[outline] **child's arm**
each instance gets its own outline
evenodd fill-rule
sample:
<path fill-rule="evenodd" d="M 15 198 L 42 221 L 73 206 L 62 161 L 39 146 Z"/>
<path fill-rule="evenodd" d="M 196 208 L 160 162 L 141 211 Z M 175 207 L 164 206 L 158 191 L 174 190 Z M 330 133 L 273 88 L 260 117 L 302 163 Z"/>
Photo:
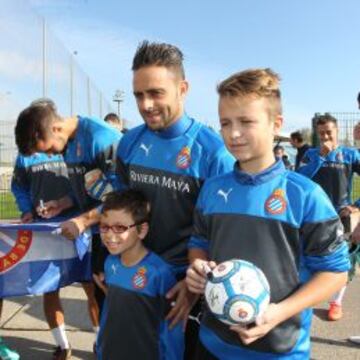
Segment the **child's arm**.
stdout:
<path fill-rule="evenodd" d="M 250 329 L 242 328 L 238 326 L 230 327 L 237 332 L 244 343 L 248 344 L 265 335 L 279 324 L 302 311 L 328 298 L 346 284 L 349 267 L 348 248 L 344 241 L 342 225 L 329 199 L 320 187 L 314 184 L 305 195 L 304 193 L 303 205 L 304 211 L 299 232 L 303 248 L 303 265 L 313 276 L 292 295 L 276 304 L 270 304 L 268 308 L 258 321 L 256 326 Z"/>
<path fill-rule="evenodd" d="M 244 344 L 249 344 L 264 336 L 276 326 L 307 308 L 311 307 L 327 299 L 346 284 L 347 278 L 347 272 L 333 273 L 335 272 L 320 272 L 315 274 L 310 281 L 301 287 L 295 293 L 284 300 L 276 304 L 270 304 L 268 308 L 262 316 L 257 321 L 257 325 L 249 329 L 242 326 L 231 326 L 231 330 L 236 331 Z"/>

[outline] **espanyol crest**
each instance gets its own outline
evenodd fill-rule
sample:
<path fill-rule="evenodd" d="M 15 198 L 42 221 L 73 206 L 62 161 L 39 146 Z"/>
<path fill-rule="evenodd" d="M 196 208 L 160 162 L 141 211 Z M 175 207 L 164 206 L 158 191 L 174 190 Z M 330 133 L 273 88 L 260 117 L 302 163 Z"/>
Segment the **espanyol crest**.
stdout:
<path fill-rule="evenodd" d="M 146 275 L 147 269 L 144 267 L 140 267 L 133 277 L 132 280 L 133 287 L 137 289 L 142 289 L 146 286 L 147 282 L 147 278 Z"/>
<path fill-rule="evenodd" d="M 185 169 L 189 167 L 191 163 L 191 158 L 190 154 L 191 152 L 190 147 L 186 146 L 182 148 L 177 156 L 176 161 L 176 166 L 181 169 Z"/>
<path fill-rule="evenodd" d="M 15 267 L 24 257 L 27 253 L 31 245 L 32 241 L 32 231 L 28 230 L 19 230 L 14 233 L 14 238 L 0 231 L 0 275 L 11 269 Z"/>
<path fill-rule="evenodd" d="M 266 201 L 265 204 L 265 210 L 269 213 L 273 215 L 277 215 L 281 214 L 285 211 L 287 204 L 285 198 L 285 194 L 283 189 L 276 189 L 269 197 Z"/>

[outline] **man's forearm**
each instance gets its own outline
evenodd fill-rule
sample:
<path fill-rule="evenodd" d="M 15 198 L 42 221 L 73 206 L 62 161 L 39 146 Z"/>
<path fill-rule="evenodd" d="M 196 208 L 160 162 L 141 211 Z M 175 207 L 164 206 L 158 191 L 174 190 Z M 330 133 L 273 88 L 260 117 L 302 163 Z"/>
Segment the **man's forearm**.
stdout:
<path fill-rule="evenodd" d="M 87 228 L 91 226 L 99 223 L 100 219 L 100 212 L 98 208 L 94 208 L 89 211 L 78 216 L 74 219 L 81 221 L 85 228 Z"/>
<path fill-rule="evenodd" d="M 74 203 L 70 196 L 63 196 L 65 197 L 61 198 L 58 200 L 59 208 L 61 208 L 61 211 L 68 209 L 72 207 L 73 207 Z"/>

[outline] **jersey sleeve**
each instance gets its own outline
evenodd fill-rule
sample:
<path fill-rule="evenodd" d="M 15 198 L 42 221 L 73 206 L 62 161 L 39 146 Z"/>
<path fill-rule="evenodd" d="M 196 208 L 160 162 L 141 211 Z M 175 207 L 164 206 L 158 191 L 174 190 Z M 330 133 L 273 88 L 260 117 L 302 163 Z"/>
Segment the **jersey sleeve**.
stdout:
<path fill-rule="evenodd" d="M 11 190 L 15 198 L 18 207 L 22 214 L 27 213 L 32 211 L 33 207 L 30 192 L 30 186 L 28 177 L 26 171 L 22 156 L 18 155 L 15 165 L 11 182 Z"/>
<path fill-rule="evenodd" d="M 318 153 L 314 152 L 314 148 L 306 152 L 302 158 L 298 167 L 297 172 L 309 178 L 313 178 L 319 170 L 324 162 L 326 158 L 321 157 Z"/>
<path fill-rule="evenodd" d="M 329 199 L 321 188 L 316 184 L 313 190 L 307 196 L 305 203 L 304 220 L 300 230 L 302 239 L 304 259 L 306 267 L 312 272 L 326 271 L 335 272 L 344 272 L 349 270 L 350 266 L 348 252 L 348 248 L 343 236 L 343 227 L 339 218 Z"/>
<path fill-rule="evenodd" d="M 176 326 L 171 329 L 169 327 L 169 321 L 164 319 L 170 310 L 169 301 L 166 297 L 166 293 L 176 284 L 176 279 L 170 267 L 169 267 L 159 269 L 159 296 L 161 300 L 160 303 L 162 307 L 162 312 L 163 320 L 160 324 L 160 360 L 182 360 L 184 352 L 184 333 L 182 327 L 182 322 L 179 322 Z"/>
<path fill-rule="evenodd" d="M 118 188 L 121 189 L 125 189 L 127 188 L 129 184 L 128 173 L 128 168 L 126 164 L 125 163 L 124 156 L 126 152 L 126 148 L 127 136 L 125 135 L 120 142 L 117 150 L 116 161 L 116 172 Z"/>
<path fill-rule="evenodd" d="M 107 182 L 116 190 L 118 189 L 118 180 L 116 174 L 116 160 L 117 148 L 122 135 L 119 133 L 114 134 L 107 129 L 105 129 L 97 135 L 97 138 L 94 144 L 94 152 L 95 160 L 97 168 L 101 170 L 105 177 Z"/>

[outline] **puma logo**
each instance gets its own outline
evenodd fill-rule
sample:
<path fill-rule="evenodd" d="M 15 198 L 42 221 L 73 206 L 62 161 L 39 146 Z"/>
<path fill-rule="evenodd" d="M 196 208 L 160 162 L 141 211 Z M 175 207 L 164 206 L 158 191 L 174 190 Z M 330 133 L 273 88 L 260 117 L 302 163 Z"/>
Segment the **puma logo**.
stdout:
<path fill-rule="evenodd" d="M 152 146 L 153 145 L 149 145 L 149 147 L 145 147 L 147 146 L 143 143 L 141 143 L 140 148 L 140 149 L 144 150 L 144 151 L 147 157 L 149 154 L 149 152 Z"/>
<path fill-rule="evenodd" d="M 223 197 L 226 204 L 228 201 L 228 197 L 231 192 L 233 189 L 231 188 L 226 192 L 223 190 L 222 189 L 218 190 L 217 195 L 218 193 L 218 195 Z"/>
<path fill-rule="evenodd" d="M 114 275 L 115 274 L 117 273 L 117 266 L 114 264 L 113 263 L 111 267 Z"/>

